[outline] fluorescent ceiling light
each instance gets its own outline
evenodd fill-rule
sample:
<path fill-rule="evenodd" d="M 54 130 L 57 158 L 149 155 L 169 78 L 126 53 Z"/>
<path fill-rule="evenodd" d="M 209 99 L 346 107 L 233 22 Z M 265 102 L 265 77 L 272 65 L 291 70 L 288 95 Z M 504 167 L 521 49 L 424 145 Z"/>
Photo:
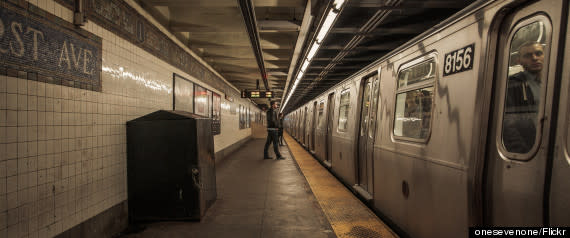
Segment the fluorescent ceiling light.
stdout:
<path fill-rule="evenodd" d="M 336 10 L 340 10 L 340 9 L 344 3 L 346 1 L 344 0 L 335 0 L 333 4 L 333 5 Z"/>
<path fill-rule="evenodd" d="M 281 107 L 281 112 L 282 112 L 290 99 L 302 78 L 305 71 L 318 50 L 322 42 L 329 31 L 338 14 L 339 13 L 334 12 L 340 10 L 345 2 L 345 0 L 334 0 L 333 5 L 333 9 L 329 10 L 329 12 L 326 17 L 324 22 L 320 29 L 314 42 L 310 50 L 307 55 L 307 57 L 301 68 L 293 85 L 288 93 L 288 95 L 284 103 Z"/>
<path fill-rule="evenodd" d="M 300 81 L 300 80 L 303 76 L 304 72 L 303 71 L 299 71 L 297 78 L 298 81 Z"/>
<path fill-rule="evenodd" d="M 309 64 L 309 62 L 310 61 L 306 60 L 305 61 L 301 68 L 301 71 L 305 72 Z"/>
<path fill-rule="evenodd" d="M 328 14 L 316 38 L 316 41 L 320 44 L 330 29 L 332 25 L 332 24 L 337 16 L 337 12 L 336 14 L 333 10 L 334 9 L 330 9 Z"/>
<path fill-rule="evenodd" d="M 319 44 L 315 41 L 312 46 L 307 56 L 307 60 L 309 61 L 313 60 L 312 59 L 315 55 L 319 47 Z"/>

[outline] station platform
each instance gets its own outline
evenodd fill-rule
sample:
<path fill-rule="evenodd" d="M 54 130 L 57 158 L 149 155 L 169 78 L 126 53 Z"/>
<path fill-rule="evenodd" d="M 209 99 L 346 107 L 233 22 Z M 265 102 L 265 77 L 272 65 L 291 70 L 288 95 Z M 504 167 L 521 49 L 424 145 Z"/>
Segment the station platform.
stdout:
<path fill-rule="evenodd" d="M 287 146 L 280 146 L 280 151 L 286 160 L 263 160 L 263 147 L 266 139 L 251 139 L 216 168 L 218 198 L 200 222 L 160 222 L 143 224 L 144 229 L 136 233 L 128 234 L 122 237 L 230 237 L 234 238 L 245 237 L 309 237 L 313 238 L 352 237 L 398 237 L 333 176 L 325 169 L 289 135 L 285 135 Z"/>

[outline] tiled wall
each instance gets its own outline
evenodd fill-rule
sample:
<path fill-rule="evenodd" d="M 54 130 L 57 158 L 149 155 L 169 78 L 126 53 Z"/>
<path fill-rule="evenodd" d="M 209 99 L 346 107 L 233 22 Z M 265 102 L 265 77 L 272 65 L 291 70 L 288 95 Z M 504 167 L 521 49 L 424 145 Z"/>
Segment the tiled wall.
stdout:
<path fill-rule="evenodd" d="M 106 30 L 90 22 L 84 28 L 103 38 L 103 53 L 102 92 L 89 91 L 0 75 L 0 237 L 52 237 L 90 218 L 127 199 L 126 180 L 126 121 L 160 109 L 172 109 L 172 74 L 176 73 L 198 82 L 191 76 L 164 62 Z M 229 103 L 248 105 L 246 101 L 240 99 L 230 102 L 224 99 L 224 94 L 200 82 L 198 83 L 221 95 L 225 107 L 222 111 L 222 133 L 214 138 L 216 152 L 251 135 L 251 129 L 239 130 L 239 115 L 230 113 L 228 107 Z M 72 21 L 72 12 L 51 0 L 30 0 L 29 2 L 68 21 Z M 250 105 L 252 112 L 255 106 Z"/>

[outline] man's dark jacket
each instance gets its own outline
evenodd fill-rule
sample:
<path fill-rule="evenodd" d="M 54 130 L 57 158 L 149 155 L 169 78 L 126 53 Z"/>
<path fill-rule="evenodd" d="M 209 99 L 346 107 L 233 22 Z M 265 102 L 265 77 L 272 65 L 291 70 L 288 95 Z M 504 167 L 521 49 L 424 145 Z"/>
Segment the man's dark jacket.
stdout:
<path fill-rule="evenodd" d="M 279 121 L 277 113 L 273 108 L 270 108 L 267 112 L 267 128 L 279 128 Z"/>

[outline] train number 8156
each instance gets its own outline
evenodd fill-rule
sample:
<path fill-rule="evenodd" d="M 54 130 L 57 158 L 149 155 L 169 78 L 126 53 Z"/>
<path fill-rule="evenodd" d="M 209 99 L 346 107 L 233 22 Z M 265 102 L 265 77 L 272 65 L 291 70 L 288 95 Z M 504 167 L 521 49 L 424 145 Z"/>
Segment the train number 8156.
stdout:
<path fill-rule="evenodd" d="M 473 69 L 474 49 L 474 43 L 457 50 L 445 54 L 445 61 L 443 73 L 443 76 L 446 76 L 457 73 Z"/>

